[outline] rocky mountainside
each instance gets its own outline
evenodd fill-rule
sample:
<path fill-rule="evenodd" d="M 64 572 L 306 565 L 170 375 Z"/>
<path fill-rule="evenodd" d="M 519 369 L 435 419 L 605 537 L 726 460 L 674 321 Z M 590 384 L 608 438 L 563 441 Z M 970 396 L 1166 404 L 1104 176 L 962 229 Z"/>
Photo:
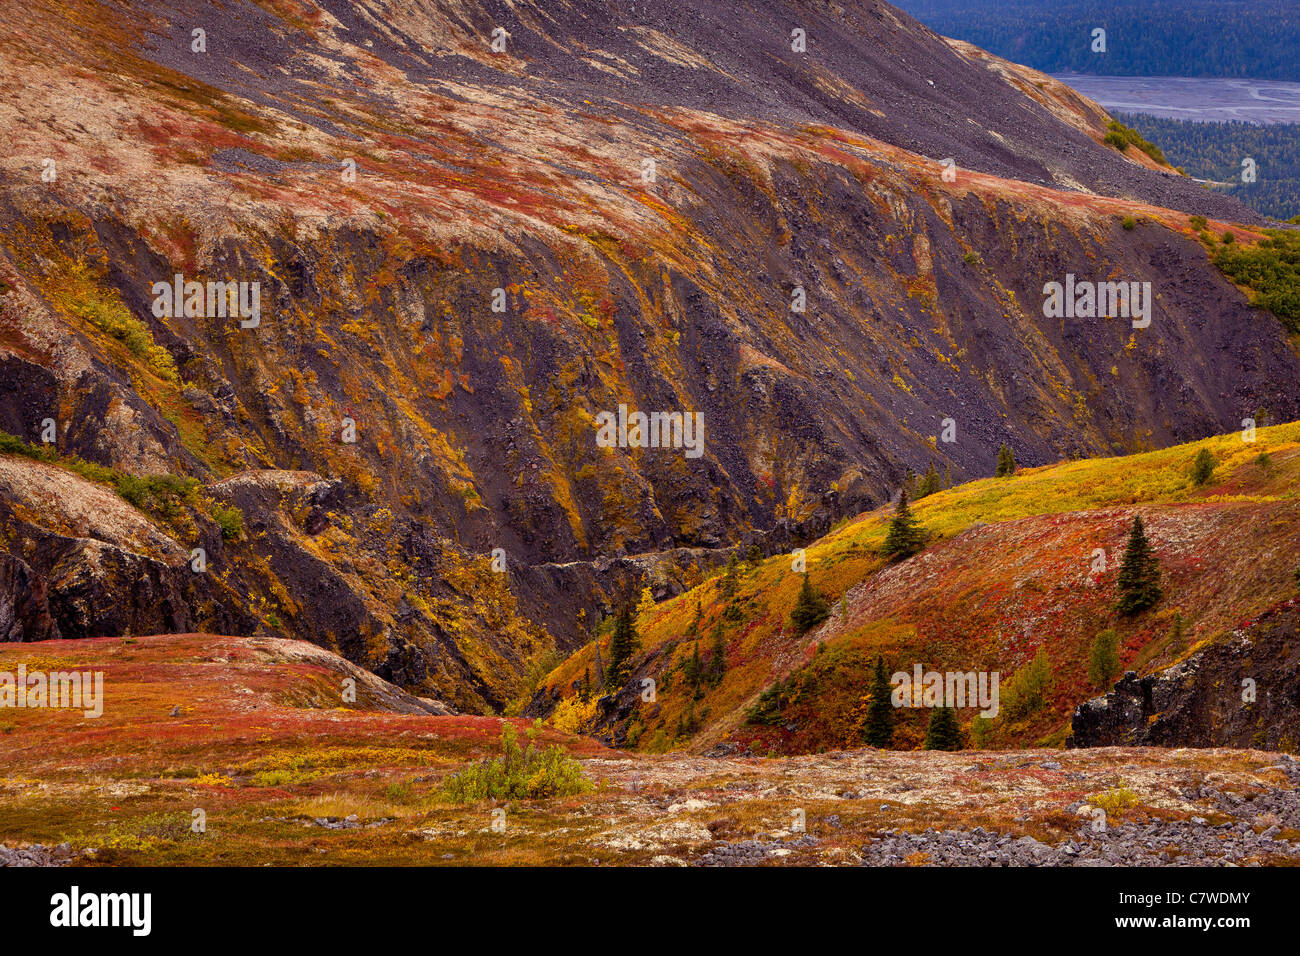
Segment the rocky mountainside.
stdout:
<path fill-rule="evenodd" d="M 934 464 L 959 480 L 986 475 L 1002 441 L 1027 464 L 1159 447 L 1224 431 L 1264 407 L 1277 419 L 1300 418 L 1299 362 L 1283 328 L 1212 267 L 1188 216 L 1251 243 L 1260 220 L 1241 206 L 1104 143 L 1105 114 L 1046 79 L 941 39 L 885 3 L 749 2 L 744 13 L 700 0 L 653 8 L 594 2 L 259 0 L 103 3 L 6 0 L 0 45 L 0 299 L 0 542 L 0 632 L 10 639 L 206 629 L 296 636 L 320 643 L 414 693 L 482 712 L 517 698 L 548 651 L 575 648 L 622 593 L 647 584 L 661 599 L 697 584 L 738 544 L 775 552 L 890 498 L 908 469 Z M 1120 318 L 1044 318 L 1043 286 L 1070 276 L 1151 284 L 1149 327 Z M 601 447 L 596 424 L 621 407 L 703 415 L 703 449 Z M 191 297 L 183 283 L 236 283 L 235 301 Z"/>

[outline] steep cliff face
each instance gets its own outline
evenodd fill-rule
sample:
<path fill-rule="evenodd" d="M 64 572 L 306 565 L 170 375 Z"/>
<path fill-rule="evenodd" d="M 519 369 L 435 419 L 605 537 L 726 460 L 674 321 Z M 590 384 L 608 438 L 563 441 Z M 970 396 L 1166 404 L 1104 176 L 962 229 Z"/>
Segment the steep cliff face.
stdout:
<path fill-rule="evenodd" d="M 5 515 L 10 605 L 24 608 L 22 635 L 75 635 L 122 628 L 264 629 L 323 642 L 404 686 L 471 708 L 497 708 L 516 694 L 527 663 L 555 643 L 571 648 L 620 592 L 649 582 L 661 598 L 697 583 L 732 544 L 788 545 L 887 498 L 907 470 L 934 462 L 958 479 L 984 474 L 1004 440 L 1028 463 L 1161 445 L 1228 429 L 1262 406 L 1280 418 L 1300 418 L 1296 357 L 1279 325 L 1218 275 L 1187 225 L 1187 212 L 1253 225 L 1243 207 L 1105 148 L 1095 108 L 1013 77 L 1008 67 L 953 47 L 885 4 L 747 4 L 745 16 L 704 1 L 646 14 L 597 3 L 360 2 L 100 3 L 7 3 L 0 120 L 12 146 L 0 161 L 0 429 L 45 448 L 55 469 L 79 461 L 112 470 L 86 480 L 122 487 L 121 475 L 193 477 L 198 489 L 135 496 L 137 508 L 175 541 L 166 556 L 135 550 L 106 562 L 40 545 L 54 530 L 43 514 Z M 1067 277 L 1152 283 L 1153 320 L 1043 318 L 1042 287 Z M 619 409 L 702 414 L 703 451 L 598 446 L 597 417 Z M 210 301 L 166 314 L 154 285 L 183 280 L 257 285 L 258 315 L 220 315 Z M 202 545 L 221 584 L 196 583 L 185 562 Z M 80 584 L 91 567 L 112 567 L 109 587 Z M 243 513 L 243 532 L 220 523 L 233 507 Z M 948 418 L 958 440 L 937 440 Z"/>
<path fill-rule="evenodd" d="M 1140 677 L 1130 670 L 1107 695 L 1080 704 L 1073 715 L 1067 746 L 1081 747 L 1133 745 L 1217 747 L 1223 746 L 1296 752 L 1300 745 L 1300 636 L 1296 633 L 1300 615 L 1300 600 L 1292 599 L 1165 669 Z"/>

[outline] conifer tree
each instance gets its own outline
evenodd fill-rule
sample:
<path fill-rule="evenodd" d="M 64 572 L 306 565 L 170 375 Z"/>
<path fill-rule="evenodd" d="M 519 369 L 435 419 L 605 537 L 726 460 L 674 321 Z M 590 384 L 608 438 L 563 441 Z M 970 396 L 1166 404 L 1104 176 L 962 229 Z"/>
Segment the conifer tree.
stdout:
<path fill-rule="evenodd" d="M 949 707 L 939 707 L 932 712 L 927 729 L 924 745 L 925 750 L 957 751 L 962 749 L 963 743 L 961 731 L 957 721 L 955 710 Z"/>
<path fill-rule="evenodd" d="M 1140 516 L 1135 516 L 1118 578 L 1119 593 L 1118 610 L 1125 615 L 1135 614 L 1152 606 L 1160 600 L 1162 593 L 1159 583 L 1160 577 L 1159 563 L 1146 536 Z"/>
<path fill-rule="evenodd" d="M 722 598 L 729 603 L 736 595 L 738 586 L 737 572 L 738 561 L 734 552 L 730 557 L 723 573 L 721 584 Z"/>
<path fill-rule="evenodd" d="M 634 655 L 640 650 L 640 641 L 635 626 L 632 609 L 629 604 L 625 604 L 619 614 L 614 627 L 609 650 L 610 658 L 606 668 L 605 690 L 615 693 L 623 688 L 631 674 Z"/>
<path fill-rule="evenodd" d="M 892 699 L 892 690 L 882 657 L 878 655 L 876 659 L 864 732 L 864 742 L 870 746 L 885 749 L 892 746 L 894 729 L 893 724 L 894 717 Z"/>
<path fill-rule="evenodd" d="M 711 656 L 703 671 L 703 675 L 710 685 L 715 687 L 721 683 L 726 670 L 726 647 L 722 625 L 720 621 L 715 625 L 712 634 Z"/>
<path fill-rule="evenodd" d="M 892 518 L 882 550 L 883 555 L 887 557 L 893 556 L 908 557 L 919 552 L 924 546 L 924 537 L 921 529 L 910 511 L 906 489 L 900 493 L 894 517 Z"/>
<path fill-rule="evenodd" d="M 919 499 L 935 493 L 941 489 L 940 478 L 932 460 L 928 465 L 927 469 L 920 482 L 917 493 L 917 498 Z"/>
<path fill-rule="evenodd" d="M 995 477 L 1006 477 L 1014 475 L 1017 466 L 1013 450 L 1004 442 L 999 449 L 997 463 L 995 473 Z"/>
<path fill-rule="evenodd" d="M 699 641 L 695 640 L 693 644 L 692 656 L 685 662 L 683 670 L 687 683 L 693 690 L 698 691 L 703 672 L 703 668 L 699 650 Z"/>
<path fill-rule="evenodd" d="M 730 557 L 723 575 L 721 584 L 722 594 L 725 604 L 723 616 L 729 620 L 738 620 L 742 615 L 741 609 L 737 601 L 739 562 L 734 552 Z"/>
<path fill-rule="evenodd" d="M 791 623 L 797 633 L 801 634 L 825 620 L 829 615 L 829 607 L 824 597 L 811 586 L 809 573 L 805 570 L 800 592 L 791 616 Z"/>

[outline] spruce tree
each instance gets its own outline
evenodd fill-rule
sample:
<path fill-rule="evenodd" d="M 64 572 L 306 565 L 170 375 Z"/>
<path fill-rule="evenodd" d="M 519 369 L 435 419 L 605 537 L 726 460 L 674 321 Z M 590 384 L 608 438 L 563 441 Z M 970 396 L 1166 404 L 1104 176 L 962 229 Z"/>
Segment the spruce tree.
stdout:
<path fill-rule="evenodd" d="M 1116 631 L 1108 628 L 1097 634 L 1091 646 L 1087 670 L 1088 679 L 1094 687 L 1099 689 L 1109 686 L 1120 672 L 1120 660 L 1118 650 L 1118 637 Z"/>
<path fill-rule="evenodd" d="M 707 681 L 709 685 L 715 687 L 721 683 L 726 669 L 726 646 L 721 622 L 719 620 L 712 633 L 712 645 L 710 658 L 702 673 L 703 679 Z"/>
<path fill-rule="evenodd" d="M 886 749 L 892 746 L 894 729 L 893 724 L 894 717 L 892 699 L 892 690 L 882 657 L 878 655 L 876 659 L 864 732 L 864 741 L 869 746 Z"/>
<path fill-rule="evenodd" d="M 821 623 L 829 616 L 829 607 L 824 597 L 811 586 L 809 573 L 805 570 L 800 592 L 791 616 L 791 623 L 796 632 L 800 634 Z"/>
<path fill-rule="evenodd" d="M 924 546 L 924 536 L 908 505 L 907 493 L 905 489 L 900 494 L 895 513 L 891 521 L 881 553 L 887 557 L 893 556 L 908 557 L 919 552 Z"/>
<path fill-rule="evenodd" d="M 692 656 L 687 659 L 683 668 L 687 684 L 694 690 L 698 691 L 703 672 L 703 668 L 699 648 L 699 642 L 697 639 L 693 644 Z"/>
<path fill-rule="evenodd" d="M 1013 450 L 1004 442 L 999 449 L 997 463 L 995 471 L 995 477 L 1006 477 L 1014 475 L 1017 466 Z"/>
<path fill-rule="evenodd" d="M 921 480 L 917 493 L 917 498 L 919 499 L 935 493 L 941 489 L 940 478 L 932 460 L 928 465 L 927 469 Z"/>
<path fill-rule="evenodd" d="M 633 619 L 633 612 L 630 604 L 625 604 L 619 614 L 614 627 L 609 650 L 610 658 L 606 668 L 606 691 L 616 693 L 624 687 L 632 671 L 633 656 L 640 650 L 640 643 Z"/>
<path fill-rule="evenodd" d="M 963 743 L 961 731 L 957 721 L 955 709 L 947 707 L 939 707 L 932 712 L 928 726 L 923 749 L 930 750 L 956 751 L 962 749 Z"/>
<path fill-rule="evenodd" d="M 1160 600 L 1162 593 L 1159 583 L 1160 575 L 1158 560 L 1146 536 L 1140 516 L 1135 516 L 1118 578 L 1119 598 L 1117 607 L 1120 612 L 1127 615 L 1135 614 L 1152 606 Z"/>
<path fill-rule="evenodd" d="M 740 607 L 736 600 L 738 591 L 738 572 L 739 562 L 734 552 L 730 557 L 723 575 L 721 584 L 722 594 L 725 603 L 724 616 L 729 620 L 738 620 L 742 615 Z"/>

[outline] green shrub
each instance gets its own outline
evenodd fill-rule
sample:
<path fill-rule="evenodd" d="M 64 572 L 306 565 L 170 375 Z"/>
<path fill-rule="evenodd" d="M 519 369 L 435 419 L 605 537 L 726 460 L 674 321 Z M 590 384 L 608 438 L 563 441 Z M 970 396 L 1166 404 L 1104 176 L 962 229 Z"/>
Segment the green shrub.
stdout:
<path fill-rule="evenodd" d="M 569 796 L 589 791 L 593 786 L 583 773 L 579 764 L 558 745 L 539 751 L 534 742 L 541 732 L 541 724 L 538 720 L 527 733 L 529 740 L 527 748 L 520 747 L 517 730 L 512 723 L 503 724 L 501 736 L 502 755 L 472 764 L 444 781 L 440 790 L 444 797 L 454 802 L 465 803 L 485 799 L 536 799 L 558 796 Z"/>
<path fill-rule="evenodd" d="M 1132 231 L 1136 225 L 1136 219 L 1132 216 L 1124 216 L 1121 222 L 1122 228 L 1127 231 Z"/>
<path fill-rule="evenodd" d="M 1271 230 L 1265 230 L 1266 238 L 1253 247 L 1233 243 L 1217 247 L 1212 256 L 1214 264 L 1234 283 L 1250 288 L 1253 292 L 1252 304 L 1275 314 L 1291 332 L 1300 332 L 1300 232 L 1293 230 Z"/>
<path fill-rule="evenodd" d="M 167 474 L 139 476 L 129 474 L 82 459 L 76 455 L 62 456 L 51 446 L 34 445 L 6 432 L 0 431 L 0 453 L 14 454 L 61 467 L 96 483 L 111 486 L 120 497 L 139 510 L 149 513 L 160 513 L 167 516 L 174 516 L 182 503 L 195 504 L 194 494 L 199 484 L 198 479 Z M 239 518 L 242 529 L 242 513 Z"/>
<path fill-rule="evenodd" d="M 228 541 L 236 540 L 243 534 L 244 526 L 242 511 L 235 505 L 223 506 L 218 505 L 213 508 L 212 517 L 220 528 L 223 540 Z"/>
<path fill-rule="evenodd" d="M 1104 811 L 1109 815 L 1121 810 L 1131 808 L 1137 804 L 1139 800 L 1137 793 L 1127 787 L 1121 778 L 1120 785 L 1116 788 L 1089 796 L 1088 802 Z"/>
<path fill-rule="evenodd" d="M 1194 483 L 1199 486 L 1205 485 L 1212 478 L 1215 466 L 1215 460 L 1211 452 L 1203 447 L 1197 454 L 1193 462 L 1191 473 L 1191 478 Z"/>
<path fill-rule="evenodd" d="M 1000 713 L 1009 721 L 1021 719 L 1038 712 L 1045 706 L 1047 693 L 1052 681 L 1052 668 L 1044 648 L 1040 647 L 1033 659 L 1013 674 L 1000 691 Z"/>
<path fill-rule="evenodd" d="M 1107 687 L 1119 673 L 1121 665 L 1118 650 L 1118 635 L 1114 629 L 1106 629 L 1096 635 L 1090 649 L 1087 673 L 1090 683 L 1096 688 L 1101 689 Z"/>
<path fill-rule="evenodd" d="M 1104 143 L 1123 152 L 1129 144 L 1135 146 L 1154 160 L 1162 165 L 1168 165 L 1166 158 L 1160 148 L 1143 137 L 1139 132 L 1116 121 L 1112 120 L 1109 124 L 1108 131 L 1103 139 Z"/>
<path fill-rule="evenodd" d="M 125 345 L 132 354 L 143 361 L 155 375 L 172 383 L 178 383 L 179 379 L 172 356 L 163 348 L 156 344 L 147 326 L 130 312 L 121 301 L 95 288 L 82 288 L 69 305 L 72 313 Z"/>

